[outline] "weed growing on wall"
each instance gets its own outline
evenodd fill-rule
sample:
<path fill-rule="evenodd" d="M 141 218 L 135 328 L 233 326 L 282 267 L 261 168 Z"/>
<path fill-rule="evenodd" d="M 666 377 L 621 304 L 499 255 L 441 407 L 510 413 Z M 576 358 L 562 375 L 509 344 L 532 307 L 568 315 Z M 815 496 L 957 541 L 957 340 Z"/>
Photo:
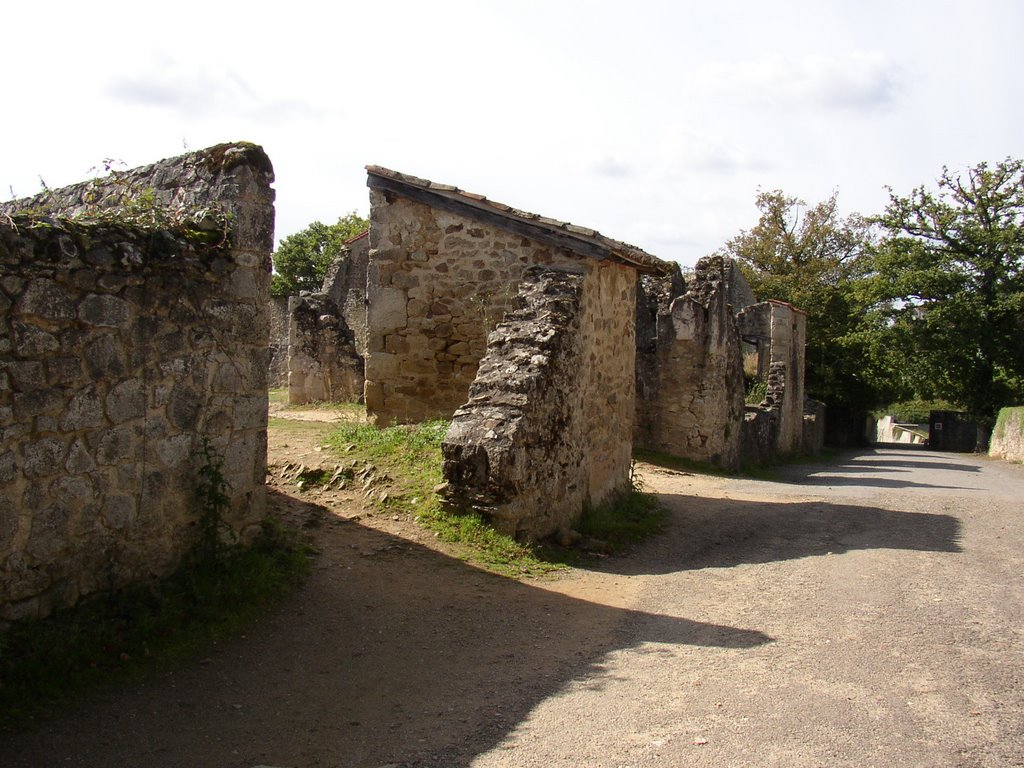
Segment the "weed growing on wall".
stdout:
<path fill-rule="evenodd" d="M 196 207 L 160 200 L 154 187 L 140 187 L 129 172 L 116 170 L 113 166 L 121 162 L 107 157 L 102 163 L 103 170 L 109 175 L 88 182 L 81 197 L 82 205 L 70 213 L 54 213 L 64 209 L 64 200 L 40 179 L 43 190 L 16 214 L 37 219 L 29 225 L 34 228 L 68 227 L 73 224 L 88 226 L 94 225 L 121 226 L 149 232 L 168 231 L 197 245 L 217 248 L 228 244 L 232 215 L 217 203 Z"/>
<path fill-rule="evenodd" d="M 204 436 L 201 441 L 195 494 L 197 507 L 200 536 L 194 554 L 199 562 L 208 565 L 215 565 L 220 561 L 225 549 L 229 543 L 234 543 L 234 533 L 225 520 L 230 504 L 229 490 L 230 486 L 223 474 L 223 458 L 217 453 L 208 439 Z"/>
<path fill-rule="evenodd" d="M 993 436 L 1000 440 L 1005 439 L 1008 425 L 1015 416 L 1020 435 L 1024 436 L 1024 407 L 1009 407 L 1000 409 L 993 432 Z"/>

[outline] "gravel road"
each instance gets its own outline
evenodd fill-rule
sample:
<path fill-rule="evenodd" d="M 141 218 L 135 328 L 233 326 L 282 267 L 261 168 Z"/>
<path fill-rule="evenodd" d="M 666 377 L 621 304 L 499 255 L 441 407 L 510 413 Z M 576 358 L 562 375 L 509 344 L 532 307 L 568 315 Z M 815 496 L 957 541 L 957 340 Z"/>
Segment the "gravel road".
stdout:
<path fill-rule="evenodd" d="M 143 683 L 97 694 L 74 711 L 0 738 L 0 765 L 9 768 L 45 766 L 279 768 L 417 766 L 588 766 L 612 768 L 670 766 L 1024 766 L 1024 586 L 1022 582 L 1024 468 L 978 457 L 917 451 L 877 450 L 846 455 L 833 464 L 792 466 L 774 482 L 696 476 L 645 466 L 646 483 L 672 511 L 670 529 L 634 552 L 554 580 L 517 582 L 487 574 L 452 557 L 409 520 L 354 518 L 353 500 L 272 495 L 280 514 L 311 526 L 321 553 L 309 583 L 272 618 L 202 659 Z M 315 432 L 296 430 L 275 450 L 293 456 Z"/>
<path fill-rule="evenodd" d="M 915 451 L 877 450 L 847 455 L 835 465 L 790 467 L 779 482 L 698 478 L 648 469 L 648 484 L 675 513 L 671 532 L 619 564 L 623 573 L 642 580 L 636 607 L 650 615 L 633 629 L 634 643 L 607 654 L 599 671 L 571 681 L 532 710 L 501 743 L 471 763 L 473 767 L 571 765 L 600 766 L 1024 766 L 1024 503 L 1024 468 L 972 456 Z"/>

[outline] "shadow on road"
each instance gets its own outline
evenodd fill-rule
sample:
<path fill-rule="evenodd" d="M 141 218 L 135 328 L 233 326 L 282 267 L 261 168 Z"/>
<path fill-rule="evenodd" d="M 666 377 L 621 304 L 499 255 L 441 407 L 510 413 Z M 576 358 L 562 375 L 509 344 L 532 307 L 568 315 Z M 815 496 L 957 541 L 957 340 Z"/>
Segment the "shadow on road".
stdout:
<path fill-rule="evenodd" d="M 840 486 L 897 489 L 913 488 L 972 491 L 977 489 L 957 483 L 982 471 L 978 465 L 953 458 L 950 454 L 904 449 L 877 449 L 843 454 L 830 463 L 797 464 L 779 468 L 776 477 L 778 481 L 792 484 L 835 487 Z M 902 475 L 898 478 L 877 476 L 881 474 Z"/>
<path fill-rule="evenodd" d="M 659 499 L 672 513 L 669 532 L 647 545 L 642 556 L 608 559 L 602 566 L 602 570 L 629 575 L 664 573 L 693 569 L 731 567 L 744 564 L 761 563 L 879 548 L 960 553 L 961 522 L 953 516 L 923 512 L 903 512 L 863 506 L 831 504 L 819 501 L 787 502 L 750 501 L 727 498 L 711 498 L 671 494 L 658 494 Z"/>
<path fill-rule="evenodd" d="M 980 472 L 980 467 L 973 465 L 942 460 L 926 461 L 918 461 L 904 460 L 883 456 L 864 458 L 862 453 L 857 459 L 839 466 L 843 468 L 848 468 L 852 471 L 866 468 L 872 471 L 900 471 L 918 469 L 965 472 L 975 473 Z"/>
<path fill-rule="evenodd" d="M 746 650 L 772 641 L 762 632 L 610 607 L 486 573 L 409 541 L 326 515 L 322 509 L 272 492 L 271 503 L 302 519 L 323 521 L 314 533 L 321 553 L 309 582 L 277 614 L 244 636 L 223 645 L 203 663 L 193 663 L 162 678 L 106 694 L 100 700 L 21 735 L 0 737 L 4 768 L 45 765 L 251 768 L 255 766 L 467 766 L 474 756 L 494 746 L 539 703 L 573 680 L 599 678 L 608 653 L 648 642 Z"/>

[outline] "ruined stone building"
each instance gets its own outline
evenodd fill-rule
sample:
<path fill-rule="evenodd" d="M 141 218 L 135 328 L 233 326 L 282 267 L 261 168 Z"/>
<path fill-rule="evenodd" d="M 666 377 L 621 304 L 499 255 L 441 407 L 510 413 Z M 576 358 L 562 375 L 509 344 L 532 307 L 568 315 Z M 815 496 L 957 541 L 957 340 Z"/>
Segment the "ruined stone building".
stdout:
<path fill-rule="evenodd" d="M 195 487 L 204 441 L 222 458 L 230 502 L 224 518 L 240 541 L 254 534 L 265 513 L 269 273 L 274 221 L 273 169 L 262 148 L 247 144 L 226 144 L 0 206 L 0 622 L 42 615 L 87 594 L 170 572 L 197 537 Z"/>
<path fill-rule="evenodd" d="M 271 163 L 259 146 L 230 143 L 0 207 L 0 621 L 45 614 L 86 594 L 170 572 L 196 538 L 195 480 L 205 445 L 221 458 L 231 497 L 225 521 L 239 540 L 252 535 L 264 513 L 268 380 L 287 371 L 290 401 L 364 399 L 371 419 L 382 426 L 441 417 L 453 420 L 443 445 L 446 502 L 455 508 L 482 512 L 499 530 L 530 539 L 567 531 L 587 506 L 601 504 L 628 486 L 633 444 L 728 466 L 808 445 L 803 392 L 803 313 L 780 302 L 755 303 L 734 264 L 722 259 L 703 260 L 687 282 L 672 264 L 589 229 L 526 212 L 450 187 L 370 165 L 371 229 L 349 243 L 319 293 L 290 298 L 287 309 L 270 301 L 269 278 L 274 218 Z M 756 349 L 768 389 L 763 404 L 743 408 L 743 343 Z"/>
<path fill-rule="evenodd" d="M 640 274 L 668 275 L 671 266 L 640 250 L 587 229 L 518 210 L 454 188 L 370 165 L 368 172 L 371 206 L 365 399 L 368 413 L 379 425 L 442 417 L 454 419 L 443 447 L 449 500 L 457 507 L 480 510 L 501 530 L 527 537 L 543 537 L 569 526 L 587 504 L 600 504 L 626 485 L 629 478 L 635 398 L 634 382 L 636 285 Z"/>
<path fill-rule="evenodd" d="M 766 463 L 779 456 L 820 449 L 823 414 L 817 404 L 807 405 L 804 392 L 805 313 L 781 301 L 757 301 L 734 261 L 715 256 L 701 259 L 687 281 L 680 276 L 644 282 L 638 299 L 637 414 L 634 436 L 638 447 L 725 467 Z M 766 383 L 766 395 L 761 403 L 747 405 L 743 365 L 744 345 L 754 353 L 759 378 Z"/>

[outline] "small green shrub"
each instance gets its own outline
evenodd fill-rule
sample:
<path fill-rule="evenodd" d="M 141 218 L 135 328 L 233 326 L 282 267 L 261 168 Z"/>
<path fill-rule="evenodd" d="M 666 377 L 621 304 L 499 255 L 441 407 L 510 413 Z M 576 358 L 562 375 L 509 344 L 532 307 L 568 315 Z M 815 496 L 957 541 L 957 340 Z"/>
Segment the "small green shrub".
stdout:
<path fill-rule="evenodd" d="M 748 382 L 745 398 L 745 403 L 749 405 L 758 405 L 763 402 L 767 393 L 767 381 L 754 379 Z"/>

